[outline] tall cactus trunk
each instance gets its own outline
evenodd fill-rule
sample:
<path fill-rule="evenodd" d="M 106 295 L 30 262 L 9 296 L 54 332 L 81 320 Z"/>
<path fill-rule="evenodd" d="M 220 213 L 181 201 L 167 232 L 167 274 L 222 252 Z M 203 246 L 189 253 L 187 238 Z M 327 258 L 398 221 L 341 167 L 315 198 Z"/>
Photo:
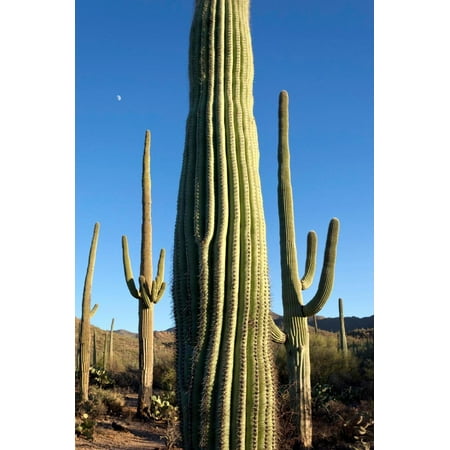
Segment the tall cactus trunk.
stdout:
<path fill-rule="evenodd" d="M 84 285 L 82 305 L 82 314 L 80 328 L 79 343 L 80 365 L 79 376 L 80 398 L 83 402 L 88 400 L 89 380 L 89 373 L 91 353 L 91 337 L 90 320 L 96 312 L 98 305 L 96 304 L 91 310 L 90 306 L 91 300 L 91 294 L 95 263 L 100 223 L 95 223 L 93 235 L 90 248 L 88 264 Z"/>
<path fill-rule="evenodd" d="M 284 317 L 283 322 L 285 327 L 288 373 L 291 390 L 291 403 L 298 416 L 298 424 L 299 442 L 302 448 L 312 448 L 312 416 L 310 374 L 309 332 L 307 318 L 314 315 L 322 309 L 331 293 L 334 279 L 334 271 L 339 224 L 338 220 L 334 217 L 330 222 L 325 251 L 324 262 L 317 292 L 313 298 L 307 304 L 303 303 L 302 292 L 312 284 L 316 266 L 317 237 L 314 231 L 309 232 L 307 242 L 307 254 L 304 277 L 298 279 L 298 270 L 296 246 L 293 202 L 290 167 L 290 156 L 288 138 L 288 95 L 286 91 L 281 91 L 279 98 L 279 136 L 278 159 L 279 163 L 278 178 L 278 198 L 280 229 L 280 244 L 283 306 Z"/>
<path fill-rule="evenodd" d="M 190 109 L 187 121 L 185 147 L 179 191 L 175 234 L 173 292 L 177 350 L 177 390 L 181 409 L 183 449 L 273 449 L 276 445 L 274 384 L 269 336 L 269 288 L 265 225 L 259 173 L 259 153 L 256 127 L 253 115 L 253 60 L 249 22 L 249 0 L 197 0 L 191 29 L 189 57 L 190 91 Z"/>
<path fill-rule="evenodd" d="M 151 188 L 150 165 L 150 133 L 147 129 L 145 134 L 142 179 L 142 216 L 141 239 L 141 258 L 139 284 L 139 291 L 134 281 L 128 249 L 128 244 L 126 236 L 122 236 L 123 261 L 126 282 L 132 296 L 138 299 L 138 311 L 139 317 L 138 330 L 139 352 L 139 366 L 140 378 L 137 411 L 137 417 L 147 417 L 152 394 L 153 374 L 153 308 L 163 295 L 166 286 L 163 281 L 165 250 L 161 250 L 158 264 L 157 277 L 152 281 L 153 274 L 152 261 L 152 234 L 151 211 Z"/>
<path fill-rule="evenodd" d="M 345 327 L 345 321 L 343 307 L 343 302 L 342 298 L 339 298 L 338 301 L 339 311 L 340 333 L 339 337 L 340 341 L 340 345 L 339 347 L 345 358 L 348 354 L 348 350 L 346 334 Z"/>

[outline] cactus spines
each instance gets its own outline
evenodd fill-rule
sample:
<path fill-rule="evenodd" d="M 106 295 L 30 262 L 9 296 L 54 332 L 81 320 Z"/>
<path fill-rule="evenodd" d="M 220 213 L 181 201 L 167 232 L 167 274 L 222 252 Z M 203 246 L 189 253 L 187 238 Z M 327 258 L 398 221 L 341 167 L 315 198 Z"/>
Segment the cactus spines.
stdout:
<path fill-rule="evenodd" d="M 183 449 L 274 449 L 276 440 L 275 425 L 275 400 L 270 343 L 269 287 L 265 227 L 258 163 L 259 155 L 256 127 L 253 116 L 253 60 L 249 22 L 249 0 L 196 0 L 191 30 L 189 54 L 190 106 L 186 129 L 186 138 L 179 190 L 175 233 L 173 293 L 177 348 L 177 387 L 182 423 Z"/>
<path fill-rule="evenodd" d="M 139 282 L 139 288 L 137 288 L 134 279 L 129 254 L 127 236 L 122 236 L 123 263 L 126 282 L 131 295 L 138 300 L 139 326 L 138 324 L 140 386 L 139 390 L 137 412 L 138 417 L 145 416 L 146 409 L 150 407 L 153 379 L 153 307 L 161 298 L 164 292 L 166 284 L 163 280 L 164 274 L 164 268 L 165 250 L 161 249 L 158 265 L 157 276 L 153 281 L 152 253 L 151 193 L 150 158 L 150 133 L 147 129 L 145 133 L 142 178 L 142 216 L 141 239 L 141 258 Z"/>
<path fill-rule="evenodd" d="M 340 329 L 339 340 L 340 346 L 339 346 L 345 357 L 348 355 L 348 350 L 346 334 L 345 327 L 345 322 L 343 306 L 343 302 L 342 298 L 339 298 L 338 301 L 339 313 Z"/>
<path fill-rule="evenodd" d="M 82 304 L 82 314 L 80 326 L 79 341 L 80 369 L 79 374 L 80 397 L 83 402 L 88 400 L 89 380 L 90 357 L 91 339 L 90 320 L 98 309 L 98 305 L 96 303 L 93 308 L 90 307 L 92 286 L 94 271 L 100 224 L 95 223 L 90 249 L 87 270 L 84 284 Z"/>
<path fill-rule="evenodd" d="M 317 245 L 317 237 L 315 232 L 309 232 L 307 242 L 307 251 L 304 277 L 299 279 L 298 272 L 293 203 L 290 167 L 290 157 L 288 137 L 288 95 L 286 91 L 281 91 L 279 98 L 279 135 L 278 158 L 279 165 L 278 176 L 278 198 L 280 229 L 280 242 L 283 306 L 289 379 L 291 387 L 291 400 L 298 415 L 299 436 L 300 444 L 303 448 L 310 448 L 312 443 L 311 393 L 310 376 L 309 335 L 307 320 L 308 316 L 312 316 L 319 312 L 330 296 L 333 284 L 339 226 L 339 220 L 334 218 L 330 221 L 325 249 L 324 262 L 316 295 L 304 305 L 301 292 L 311 286 L 315 272 Z"/>

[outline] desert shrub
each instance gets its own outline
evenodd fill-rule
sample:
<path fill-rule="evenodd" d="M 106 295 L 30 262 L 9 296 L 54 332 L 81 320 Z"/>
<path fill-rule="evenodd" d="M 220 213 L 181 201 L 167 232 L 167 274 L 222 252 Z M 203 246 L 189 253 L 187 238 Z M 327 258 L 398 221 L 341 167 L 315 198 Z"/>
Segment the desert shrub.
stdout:
<path fill-rule="evenodd" d="M 120 388 L 127 390 L 131 390 L 133 392 L 137 393 L 139 390 L 139 385 L 140 381 L 139 374 L 139 369 L 129 368 L 126 370 L 121 372 L 117 372 L 111 373 L 111 378 L 115 387 Z"/>
<path fill-rule="evenodd" d="M 313 442 L 315 449 L 328 449 L 330 448 L 342 450 L 369 450 L 373 449 L 373 442 L 374 438 L 373 433 L 373 405 L 367 402 L 361 402 L 356 406 L 350 406 L 333 399 L 322 405 L 313 413 L 313 425 L 314 429 Z"/>
<path fill-rule="evenodd" d="M 173 350 L 169 347 L 163 345 L 159 347 L 159 351 L 155 354 L 155 358 L 153 372 L 153 384 L 154 388 L 166 391 L 174 391 L 176 383 L 175 356 Z"/>
<path fill-rule="evenodd" d="M 123 395 L 116 391 L 112 390 L 106 390 L 95 387 L 90 388 L 89 397 L 91 401 L 96 405 L 98 410 L 105 414 L 116 416 L 121 416 L 125 405 L 125 400 Z"/>
<path fill-rule="evenodd" d="M 289 399 L 289 387 L 286 383 L 285 385 L 279 385 L 278 400 L 279 433 L 278 440 L 278 450 L 293 450 L 298 444 L 298 436 L 296 430 L 296 426 L 297 416 L 291 407 Z"/>

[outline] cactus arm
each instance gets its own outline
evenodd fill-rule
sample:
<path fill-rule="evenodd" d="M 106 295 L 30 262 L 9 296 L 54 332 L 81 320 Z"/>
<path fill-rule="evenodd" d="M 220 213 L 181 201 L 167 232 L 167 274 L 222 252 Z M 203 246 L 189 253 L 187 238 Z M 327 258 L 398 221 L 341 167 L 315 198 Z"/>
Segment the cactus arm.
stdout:
<path fill-rule="evenodd" d="M 325 304 L 331 294 L 333 286 L 337 248 L 337 244 L 339 232 L 339 220 L 336 218 L 332 218 L 329 224 L 326 246 L 325 249 L 324 262 L 317 292 L 313 298 L 302 308 L 302 312 L 305 317 L 317 314 Z"/>
<path fill-rule="evenodd" d="M 285 312 L 289 311 L 292 316 L 300 314 L 302 301 L 301 292 L 301 283 L 298 277 L 298 268 L 295 231 L 293 199 L 291 181 L 290 162 L 289 141 L 288 137 L 289 129 L 288 102 L 288 95 L 286 91 L 282 91 L 279 96 L 279 118 L 278 123 L 279 127 L 278 164 L 278 202 L 280 229 L 280 248 L 282 287 L 283 308 Z M 308 254 L 305 278 L 307 283 L 311 277 L 314 258 L 312 241 L 315 239 L 308 238 Z"/>
<path fill-rule="evenodd" d="M 92 308 L 90 312 L 90 318 L 92 319 L 98 309 L 98 306 L 100 305 L 96 304 L 92 307 Z"/>
<path fill-rule="evenodd" d="M 155 279 L 152 284 L 152 301 L 156 304 L 162 297 L 164 293 L 167 284 L 163 281 L 164 275 L 165 251 L 164 249 L 161 249 L 158 264 L 157 271 L 157 275 Z"/>
<path fill-rule="evenodd" d="M 305 273 L 301 280 L 301 286 L 302 290 L 308 289 L 312 283 L 314 278 L 316 267 L 317 243 L 317 234 L 313 231 L 309 231 L 307 238 L 307 255 L 305 265 Z"/>
<path fill-rule="evenodd" d="M 277 326 L 272 317 L 269 324 L 270 326 L 270 336 L 272 341 L 276 343 L 283 344 L 286 342 L 287 337 L 285 333 Z"/>
<path fill-rule="evenodd" d="M 129 254 L 128 247 L 127 237 L 122 235 L 122 246 L 123 264 L 125 276 L 126 283 L 128 287 L 130 294 L 134 297 L 138 299 L 140 298 L 140 294 L 135 285 Z"/>
<path fill-rule="evenodd" d="M 142 274 L 139 278 L 140 293 L 140 297 L 142 301 L 142 306 L 145 308 L 150 308 L 152 303 L 152 295 L 151 290 L 144 276 Z"/>

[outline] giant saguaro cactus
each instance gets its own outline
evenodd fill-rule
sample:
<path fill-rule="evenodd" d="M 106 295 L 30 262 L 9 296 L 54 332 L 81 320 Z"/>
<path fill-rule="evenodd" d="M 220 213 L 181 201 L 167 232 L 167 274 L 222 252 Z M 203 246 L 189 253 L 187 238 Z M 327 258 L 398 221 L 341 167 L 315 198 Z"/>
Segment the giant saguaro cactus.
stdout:
<path fill-rule="evenodd" d="M 191 30 L 189 55 L 190 107 L 187 123 L 184 154 L 179 191 L 174 245 L 173 292 L 177 350 L 177 388 L 181 409 L 183 445 L 185 449 L 271 449 L 275 447 L 274 385 L 269 337 L 269 289 L 265 223 L 259 175 L 259 153 L 256 127 L 253 115 L 253 61 L 249 21 L 249 0 L 196 0 Z"/>
<path fill-rule="evenodd" d="M 142 216 L 141 239 L 141 258 L 139 282 L 139 290 L 136 286 L 134 279 L 129 256 L 127 236 L 122 236 L 123 261 L 126 282 L 132 296 L 138 299 L 138 307 L 139 321 L 138 328 L 140 384 L 138 398 L 137 417 L 145 417 L 151 402 L 153 378 L 153 361 L 154 357 L 153 340 L 153 307 L 161 298 L 167 285 L 163 282 L 165 251 L 161 249 L 156 277 L 153 281 L 152 256 L 152 234 L 151 211 L 151 187 L 150 164 L 150 133 L 147 129 L 145 134 L 142 179 Z"/>
<path fill-rule="evenodd" d="M 318 313 L 325 304 L 331 293 L 334 280 L 334 272 L 339 226 L 339 222 L 335 217 L 330 221 L 325 249 L 324 262 L 317 292 L 307 304 L 303 303 L 302 292 L 312 284 L 316 266 L 317 239 L 316 232 L 310 231 L 307 238 L 307 252 L 304 276 L 299 280 L 298 272 L 293 203 L 290 168 L 290 157 L 288 137 L 288 95 L 286 91 L 281 91 L 279 98 L 279 135 L 278 158 L 279 165 L 278 176 L 278 205 L 279 209 L 282 292 L 286 351 L 292 404 L 298 415 L 299 443 L 304 448 L 310 448 L 312 443 L 311 395 L 310 374 L 309 335 L 307 318 Z"/>
<path fill-rule="evenodd" d="M 99 306 L 96 303 L 91 310 L 90 304 L 91 300 L 91 294 L 95 263 L 100 223 L 95 223 L 94 230 L 89 255 L 87 271 L 84 284 L 82 303 L 82 314 L 80 326 L 79 341 L 79 348 L 80 362 L 79 379 L 80 397 L 81 401 L 88 401 L 89 378 L 89 374 L 91 350 L 91 336 L 90 321 Z"/>

